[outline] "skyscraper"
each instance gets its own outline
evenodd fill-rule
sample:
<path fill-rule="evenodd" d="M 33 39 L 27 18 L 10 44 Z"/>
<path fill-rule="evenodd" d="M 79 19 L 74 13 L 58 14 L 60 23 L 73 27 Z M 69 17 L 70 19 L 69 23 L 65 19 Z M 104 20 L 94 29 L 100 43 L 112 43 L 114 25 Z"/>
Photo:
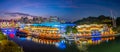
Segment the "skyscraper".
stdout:
<path fill-rule="evenodd" d="M 50 16 L 49 21 L 52 22 L 58 22 L 59 20 L 60 19 L 56 16 Z"/>
<path fill-rule="evenodd" d="M 33 17 L 33 23 L 39 23 L 43 22 L 43 21 L 42 17 Z"/>
<path fill-rule="evenodd" d="M 29 21 L 28 17 L 21 17 L 20 22 L 21 23 L 28 23 Z"/>

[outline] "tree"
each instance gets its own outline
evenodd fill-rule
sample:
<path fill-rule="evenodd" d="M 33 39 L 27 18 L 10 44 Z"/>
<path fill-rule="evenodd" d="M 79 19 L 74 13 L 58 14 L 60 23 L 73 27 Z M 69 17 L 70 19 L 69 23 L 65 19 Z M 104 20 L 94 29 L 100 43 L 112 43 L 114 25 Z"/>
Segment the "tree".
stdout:
<path fill-rule="evenodd" d="M 117 33 L 120 33 L 120 26 L 117 27 L 112 29 L 115 31 L 117 31 Z"/>
<path fill-rule="evenodd" d="M 118 32 L 119 34 L 120 32 L 120 17 L 117 17 L 116 19 L 116 23 L 117 27 L 114 27 L 113 30 Z"/>
<path fill-rule="evenodd" d="M 23 51 L 17 44 L 12 41 L 7 40 L 7 37 L 5 35 L 4 36 L 0 30 L 0 52 L 23 52 Z"/>
<path fill-rule="evenodd" d="M 78 29 L 77 31 L 76 27 L 72 27 L 72 33 L 76 34 L 77 32 L 78 34 Z"/>
<path fill-rule="evenodd" d="M 66 32 L 65 33 L 67 34 L 71 32 L 72 31 L 72 27 L 71 26 L 67 26 L 66 28 Z"/>
<path fill-rule="evenodd" d="M 66 34 L 73 33 L 75 34 L 79 32 L 77 31 L 76 27 L 68 26 L 66 29 Z"/>
<path fill-rule="evenodd" d="M 1 33 L 3 32 L 0 32 L 0 41 L 3 40 L 7 39 L 7 37 L 6 36 Z"/>
<path fill-rule="evenodd" d="M 85 24 L 106 24 L 110 26 L 112 25 L 112 18 L 108 16 L 101 15 L 97 17 L 90 16 L 86 18 L 81 19 L 74 22 L 74 23 L 78 25 Z"/>
<path fill-rule="evenodd" d="M 2 40 L 1 47 L 0 48 L 1 48 L 0 52 L 23 52 L 21 48 L 15 43 L 11 41 L 7 40 Z"/>

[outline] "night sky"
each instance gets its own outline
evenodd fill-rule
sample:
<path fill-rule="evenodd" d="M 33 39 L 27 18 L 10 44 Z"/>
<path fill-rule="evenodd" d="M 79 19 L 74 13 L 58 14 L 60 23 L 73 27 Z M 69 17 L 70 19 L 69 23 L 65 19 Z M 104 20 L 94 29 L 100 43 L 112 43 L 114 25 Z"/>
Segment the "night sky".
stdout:
<path fill-rule="evenodd" d="M 58 16 L 62 18 L 73 20 L 79 19 L 83 17 L 93 16 L 97 16 L 102 15 L 110 16 L 110 11 L 112 10 L 114 15 L 116 16 L 120 16 L 119 13 L 120 15 L 120 0 L 0 0 L 0 13 L 7 12 L 17 12 L 29 14 L 38 16 L 42 16 L 46 17 L 51 16 Z"/>

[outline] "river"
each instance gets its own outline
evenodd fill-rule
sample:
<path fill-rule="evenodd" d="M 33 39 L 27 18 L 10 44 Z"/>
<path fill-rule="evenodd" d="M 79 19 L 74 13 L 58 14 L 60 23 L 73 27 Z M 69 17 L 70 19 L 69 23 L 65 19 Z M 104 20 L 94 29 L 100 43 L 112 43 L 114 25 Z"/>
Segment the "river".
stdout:
<path fill-rule="evenodd" d="M 87 46 L 83 46 L 80 48 L 79 49 L 76 45 L 72 44 L 73 45 L 66 44 L 65 45 L 64 40 L 51 40 L 45 39 L 35 38 L 30 36 L 26 37 L 19 37 L 14 34 L 16 33 L 9 33 L 11 34 L 7 35 L 8 39 L 13 41 L 19 45 L 19 46 L 23 48 L 24 52 L 80 52 L 81 48 L 85 51 L 82 52 L 119 52 L 120 48 L 120 37 L 119 36 L 117 37 L 112 37 L 112 39 L 110 37 L 104 38 L 95 38 L 89 39 L 90 40 L 85 43 L 89 44 Z M 96 40 L 94 42 L 92 39 Z M 91 42 L 90 43 L 91 40 L 93 41 Z M 110 38 L 111 40 L 109 40 Z M 103 41 L 104 40 L 106 41 Z"/>
<path fill-rule="evenodd" d="M 92 45 L 88 47 L 88 51 L 91 52 L 120 52 L 120 36 L 117 37 L 113 40 L 112 41 L 108 41 L 101 43 L 97 45 Z"/>

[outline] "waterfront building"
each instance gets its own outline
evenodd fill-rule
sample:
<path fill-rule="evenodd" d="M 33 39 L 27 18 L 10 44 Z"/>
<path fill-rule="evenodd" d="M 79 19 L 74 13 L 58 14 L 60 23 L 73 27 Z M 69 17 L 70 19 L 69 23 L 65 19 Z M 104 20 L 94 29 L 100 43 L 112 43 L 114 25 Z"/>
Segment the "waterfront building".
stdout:
<path fill-rule="evenodd" d="M 60 38 L 60 36 L 59 29 L 54 27 L 49 27 L 45 26 L 47 27 L 43 26 L 26 26 L 23 28 L 25 29 L 19 30 L 28 34 L 30 34 L 34 36 L 38 36 L 40 38 L 49 38 L 56 39 Z"/>
<path fill-rule="evenodd" d="M 112 28 L 111 28 L 106 25 L 102 24 L 91 24 L 89 25 L 85 24 L 83 25 L 79 25 L 76 27 L 78 31 L 78 36 L 103 36 L 110 35 L 114 35 L 115 32 L 113 32 Z"/>
<path fill-rule="evenodd" d="M 20 26 L 17 24 L 17 20 L 0 20 L 0 28 L 12 28 Z"/>
<path fill-rule="evenodd" d="M 40 26 L 45 27 L 49 27 L 58 28 L 60 33 L 65 33 L 66 31 L 66 27 L 69 26 L 75 26 L 75 24 L 71 23 L 66 23 L 54 22 L 43 22 L 39 24 L 20 24 L 20 27 L 23 28 L 27 26 L 37 26 L 42 27 Z"/>
<path fill-rule="evenodd" d="M 43 22 L 39 24 L 20 24 L 20 31 L 27 33 L 29 35 L 37 36 L 41 38 L 50 38 L 57 39 L 61 38 L 62 34 L 66 32 L 66 27 L 69 26 L 74 26 L 76 25 L 71 23 L 67 23 L 53 22 Z"/>

